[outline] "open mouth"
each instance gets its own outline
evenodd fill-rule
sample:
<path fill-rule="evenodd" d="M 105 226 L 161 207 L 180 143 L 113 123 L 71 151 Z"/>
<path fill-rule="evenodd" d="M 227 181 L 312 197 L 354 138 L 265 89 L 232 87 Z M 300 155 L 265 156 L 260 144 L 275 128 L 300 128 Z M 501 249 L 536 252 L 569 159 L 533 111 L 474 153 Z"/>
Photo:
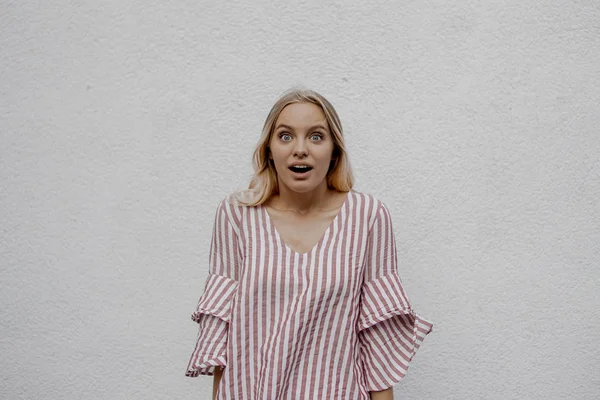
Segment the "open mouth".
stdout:
<path fill-rule="evenodd" d="M 312 170 L 312 167 L 308 166 L 292 166 L 288 168 L 293 172 L 297 174 L 302 174 L 306 173 L 311 170 Z"/>

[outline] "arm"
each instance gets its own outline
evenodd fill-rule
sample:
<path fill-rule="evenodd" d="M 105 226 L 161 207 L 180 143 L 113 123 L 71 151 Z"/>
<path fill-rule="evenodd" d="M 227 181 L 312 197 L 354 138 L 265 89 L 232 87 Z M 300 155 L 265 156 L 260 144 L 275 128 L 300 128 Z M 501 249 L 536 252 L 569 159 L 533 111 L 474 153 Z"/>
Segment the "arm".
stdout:
<path fill-rule="evenodd" d="M 409 365 L 424 338 L 432 329 L 432 323 L 424 319 L 414 311 L 408 299 L 400 278 L 396 245 L 391 215 L 387 207 L 380 201 L 372 224 L 369 228 L 364 265 L 364 273 L 361 289 L 357 322 L 355 329 L 358 335 L 360 364 L 363 371 L 365 384 L 371 400 L 393 400 L 393 385 L 398 384 L 405 376 Z"/>
<path fill-rule="evenodd" d="M 382 391 L 372 391 L 370 392 L 371 398 L 371 400 L 393 400 L 393 388 L 391 387 L 387 389 Z"/>
<path fill-rule="evenodd" d="M 217 393 L 222 374 L 222 372 L 221 368 L 215 367 L 213 383 L 213 395 L 212 399 L 215 400 L 216 398 Z"/>

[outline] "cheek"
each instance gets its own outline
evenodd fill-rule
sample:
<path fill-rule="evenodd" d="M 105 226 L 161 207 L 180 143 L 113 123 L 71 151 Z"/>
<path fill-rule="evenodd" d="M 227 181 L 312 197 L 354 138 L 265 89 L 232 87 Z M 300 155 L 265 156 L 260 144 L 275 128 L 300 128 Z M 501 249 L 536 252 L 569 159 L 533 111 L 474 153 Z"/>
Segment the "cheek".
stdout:
<path fill-rule="evenodd" d="M 315 158 L 321 168 L 327 170 L 329 167 L 330 163 L 332 160 L 332 150 L 326 149 L 327 150 L 320 151 L 317 158 L 316 156 Z"/>
<path fill-rule="evenodd" d="M 278 152 L 274 152 L 272 155 L 273 158 L 272 163 L 274 166 L 277 172 L 281 172 L 287 170 L 287 164 L 286 157 L 281 155 L 282 154 Z"/>
<path fill-rule="evenodd" d="M 270 148 L 270 157 L 276 165 L 282 162 L 282 159 L 286 158 L 282 155 L 282 152 L 280 148 L 279 149 L 277 145 L 271 145 Z"/>

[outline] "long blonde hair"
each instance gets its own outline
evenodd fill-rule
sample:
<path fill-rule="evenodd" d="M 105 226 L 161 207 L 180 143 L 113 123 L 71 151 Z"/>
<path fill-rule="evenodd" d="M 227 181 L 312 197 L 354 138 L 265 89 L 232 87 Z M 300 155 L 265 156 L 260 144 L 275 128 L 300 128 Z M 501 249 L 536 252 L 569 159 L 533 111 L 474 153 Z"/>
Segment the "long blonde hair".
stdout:
<path fill-rule="evenodd" d="M 253 155 L 254 175 L 251 180 L 247 190 L 236 193 L 236 200 L 241 204 L 247 206 L 255 206 L 264 203 L 273 195 L 279 193 L 279 188 L 275 166 L 269 160 L 269 145 L 273 132 L 275 123 L 282 110 L 288 105 L 294 103 L 309 102 L 318 106 L 323 110 L 331 132 L 334 144 L 332 158 L 336 158 L 331 164 L 326 177 L 328 188 L 339 191 L 348 192 L 353 186 L 353 176 L 344 143 L 343 131 L 340 119 L 332 104 L 320 94 L 312 90 L 300 87 L 293 87 L 285 92 L 275 103 L 266 118 L 259 141 Z"/>

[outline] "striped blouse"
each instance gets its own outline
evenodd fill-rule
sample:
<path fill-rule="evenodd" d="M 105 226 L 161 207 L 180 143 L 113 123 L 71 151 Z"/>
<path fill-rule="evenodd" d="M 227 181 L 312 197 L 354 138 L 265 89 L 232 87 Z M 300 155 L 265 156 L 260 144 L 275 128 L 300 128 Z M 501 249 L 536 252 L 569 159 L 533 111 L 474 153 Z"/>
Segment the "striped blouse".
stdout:
<path fill-rule="evenodd" d="M 299 253 L 286 246 L 263 205 L 247 207 L 236 202 L 233 194 L 221 200 L 215 215 L 209 261 L 209 274 L 192 319 L 199 324 L 198 338 L 186 371 L 186 376 L 213 375 L 217 367 L 224 368 L 217 395 L 218 400 L 296 399 L 370 399 L 369 392 L 384 390 L 396 384 L 405 376 L 410 362 L 433 325 L 414 311 L 409 302 L 398 271 L 396 248 L 391 217 L 387 207 L 372 195 L 351 190 L 339 211 L 318 243 L 307 253 Z"/>

